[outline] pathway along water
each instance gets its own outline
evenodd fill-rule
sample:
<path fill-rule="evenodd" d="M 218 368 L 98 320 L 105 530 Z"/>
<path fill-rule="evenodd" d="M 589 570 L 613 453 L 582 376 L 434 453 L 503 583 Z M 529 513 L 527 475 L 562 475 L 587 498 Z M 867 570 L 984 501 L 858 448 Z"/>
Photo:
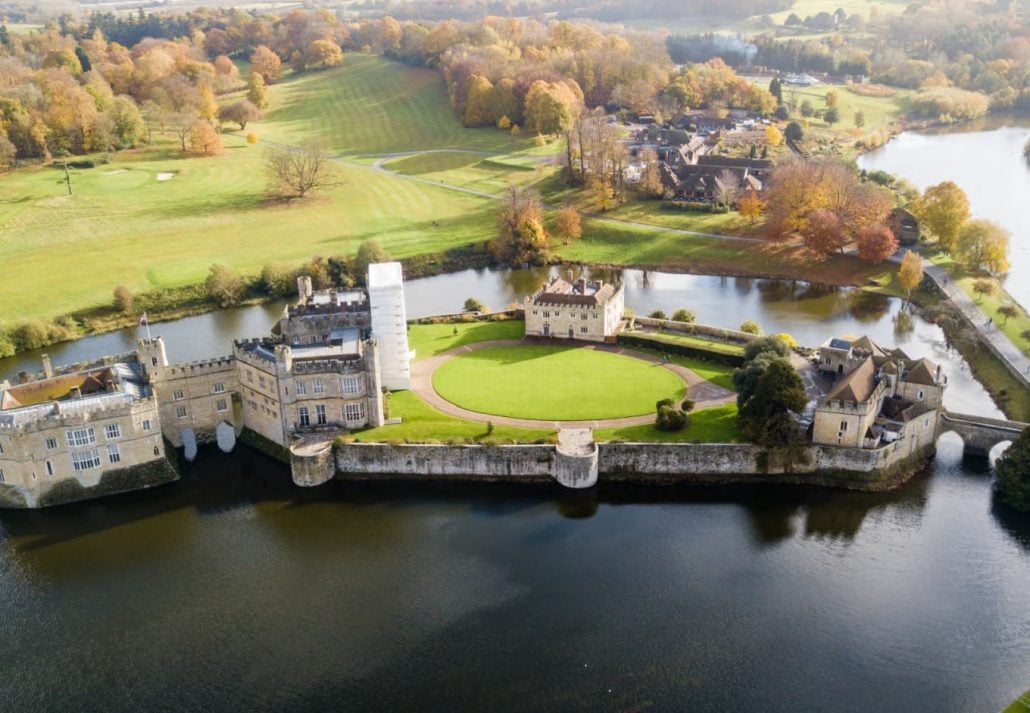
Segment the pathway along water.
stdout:
<path fill-rule="evenodd" d="M 0 640 L 8 665 L 1 710 L 73 711 L 222 709 L 273 710 L 709 710 L 998 710 L 1030 683 L 1030 521 L 995 504 L 987 469 L 961 460 L 960 444 L 946 436 L 930 472 L 893 494 L 860 494 L 801 488 L 620 489 L 606 484 L 588 494 L 499 486 L 356 486 L 334 482 L 315 490 L 294 489 L 284 468 L 243 447 L 229 457 L 207 449 L 178 484 L 39 512 L 0 512 Z M 963 411 L 998 413 L 935 328 L 916 319 L 912 331 L 894 336 L 899 301 L 807 285 L 626 271 L 630 304 L 640 312 L 690 306 L 703 321 L 730 326 L 754 317 L 769 331 L 789 331 L 808 344 L 840 332 L 864 333 L 943 363 L 951 380 L 947 403 Z M 540 272 L 468 272 L 409 283 L 411 314 L 453 311 L 470 295 L 501 307 L 537 285 Z M 268 305 L 157 324 L 176 360 L 223 353 L 228 337 L 264 333 L 279 310 Z M 50 350 L 58 362 L 132 346 L 132 330 Z M 8 360 L 0 374 L 25 364 Z"/>

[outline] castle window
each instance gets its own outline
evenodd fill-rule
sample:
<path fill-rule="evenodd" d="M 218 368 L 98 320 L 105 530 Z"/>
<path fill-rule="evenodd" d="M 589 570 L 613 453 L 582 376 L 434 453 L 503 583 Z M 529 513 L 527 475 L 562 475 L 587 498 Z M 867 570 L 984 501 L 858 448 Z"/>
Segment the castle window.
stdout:
<path fill-rule="evenodd" d="M 326 406 L 323 404 L 317 404 L 315 408 L 316 412 L 316 425 L 326 425 L 327 421 L 326 412 Z"/>
<path fill-rule="evenodd" d="M 0 444 L 0 454 L 4 453 L 4 450 L 2 444 Z"/>
<path fill-rule="evenodd" d="M 74 471 L 80 471 L 89 470 L 99 468 L 101 464 L 99 453 L 97 449 L 93 449 L 85 452 L 73 452 L 71 455 Z"/>
<path fill-rule="evenodd" d="M 586 333 L 588 332 L 588 328 L 586 326 L 582 326 L 580 329 L 580 332 L 585 334 Z"/>
<path fill-rule="evenodd" d="M 296 391 L 297 395 L 306 395 L 307 391 L 306 388 L 306 384 L 302 381 L 297 381 L 296 386 Z"/>
<path fill-rule="evenodd" d="M 848 427 L 848 422 L 846 421 L 841 421 L 840 428 L 839 430 L 842 432 L 846 432 Z"/>
<path fill-rule="evenodd" d="M 52 463 L 49 459 L 45 463 L 47 475 L 51 477 L 54 475 L 54 468 Z"/>
<path fill-rule="evenodd" d="M 310 425 L 310 420 L 309 411 L 307 407 L 300 407 L 298 410 L 298 414 L 300 426 L 305 427 Z"/>
<path fill-rule="evenodd" d="M 345 394 L 355 394 L 360 392 L 360 383 L 357 377 L 344 377 L 342 380 L 342 392 Z"/>
<path fill-rule="evenodd" d="M 266 381 L 264 376 L 259 376 L 258 380 L 259 384 L 259 388 L 265 388 L 266 386 Z"/>
<path fill-rule="evenodd" d="M 313 381 L 313 394 L 319 394 L 324 393 L 324 386 L 322 380 L 318 379 Z"/>
<path fill-rule="evenodd" d="M 588 319 L 588 314 L 584 312 L 584 313 L 581 314 L 581 319 L 584 320 Z"/>
<path fill-rule="evenodd" d="M 3 483 L 4 481 L 4 473 L 2 468 L 0 468 L 0 483 Z"/>
<path fill-rule="evenodd" d="M 150 431 L 152 427 L 150 419 L 143 419 L 141 426 L 144 432 Z"/>
<path fill-rule="evenodd" d="M 105 425 L 105 438 L 110 439 L 116 439 L 121 437 L 121 432 L 120 425 L 116 423 Z"/>
<path fill-rule="evenodd" d="M 226 399 L 218 399 L 216 402 L 216 410 L 219 412 L 224 412 L 228 410 L 227 403 Z"/>
<path fill-rule="evenodd" d="M 45 441 L 45 446 L 47 450 L 55 450 L 57 447 L 57 440 L 52 437 L 48 437 Z M 2 452 L 2 448 L 0 448 L 0 452 Z"/>
<path fill-rule="evenodd" d="M 66 434 L 68 445 L 71 447 L 79 447 L 95 443 L 95 433 L 93 427 L 69 430 Z"/>
<path fill-rule="evenodd" d="M 153 367 L 158 365 L 158 361 L 157 357 L 151 357 Z"/>
<path fill-rule="evenodd" d="M 917 397 L 920 401 L 924 399 L 924 390 L 920 389 L 917 393 Z"/>
<path fill-rule="evenodd" d="M 176 410 L 176 417 L 180 419 L 186 418 L 188 414 L 187 407 L 178 407 Z"/>
<path fill-rule="evenodd" d="M 364 404 L 360 402 L 346 404 L 344 408 L 345 420 L 349 422 L 364 420 L 365 417 Z"/>
<path fill-rule="evenodd" d="M 248 383 L 253 383 L 253 372 L 249 370 L 245 372 Z"/>
<path fill-rule="evenodd" d="M 549 311 L 545 311 L 543 312 L 543 316 L 544 318 L 548 318 L 551 316 Z"/>
<path fill-rule="evenodd" d="M 212 388 L 214 393 L 221 393 L 225 391 L 224 383 L 215 383 Z"/>
<path fill-rule="evenodd" d="M 184 398 L 184 392 L 181 390 L 176 390 L 174 391 L 173 392 L 173 400 L 183 400 Z"/>
<path fill-rule="evenodd" d="M 107 452 L 108 458 L 110 463 L 117 463 L 121 461 L 119 448 L 117 444 L 112 444 L 107 446 Z"/>

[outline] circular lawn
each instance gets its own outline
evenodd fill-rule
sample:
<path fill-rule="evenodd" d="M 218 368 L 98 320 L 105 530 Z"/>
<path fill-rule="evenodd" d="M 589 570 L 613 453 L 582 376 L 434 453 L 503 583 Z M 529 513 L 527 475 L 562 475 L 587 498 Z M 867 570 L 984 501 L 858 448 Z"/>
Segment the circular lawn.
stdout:
<path fill-rule="evenodd" d="M 597 350 L 573 347 L 519 345 L 482 348 L 454 357 L 440 365 L 433 374 L 433 388 L 446 400 L 465 409 L 485 414 L 539 420 L 598 420 L 642 415 L 654 412 L 656 402 L 664 398 L 682 399 L 686 393 L 686 384 L 676 374 L 661 366 L 635 358 Z"/>

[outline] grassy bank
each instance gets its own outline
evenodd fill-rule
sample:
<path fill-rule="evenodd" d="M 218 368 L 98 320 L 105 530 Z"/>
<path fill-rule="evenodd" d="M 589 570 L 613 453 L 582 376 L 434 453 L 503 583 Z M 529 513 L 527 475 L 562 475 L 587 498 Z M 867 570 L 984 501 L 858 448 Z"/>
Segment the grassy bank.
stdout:
<path fill-rule="evenodd" d="M 732 403 L 692 412 L 689 423 L 684 430 L 676 432 L 660 431 L 651 424 L 611 429 L 599 429 L 593 434 L 598 442 L 618 440 L 629 442 L 713 443 L 739 443 L 745 441 L 737 425 L 737 406 Z"/>

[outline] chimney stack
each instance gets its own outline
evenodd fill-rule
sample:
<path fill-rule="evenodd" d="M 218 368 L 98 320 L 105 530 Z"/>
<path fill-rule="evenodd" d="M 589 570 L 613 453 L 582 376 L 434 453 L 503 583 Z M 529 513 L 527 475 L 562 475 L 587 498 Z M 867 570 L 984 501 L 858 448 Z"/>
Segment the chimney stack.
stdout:
<path fill-rule="evenodd" d="M 298 276 L 297 281 L 299 299 L 302 303 L 305 302 L 311 298 L 313 294 L 312 281 L 309 276 Z"/>
<path fill-rule="evenodd" d="M 53 370 L 50 358 L 48 354 L 44 353 L 41 357 L 44 375 L 48 379 L 53 377 Z"/>
<path fill-rule="evenodd" d="M 70 397 L 73 399 L 78 399 L 82 398 L 81 388 L 78 386 L 73 386 L 70 390 Z"/>

